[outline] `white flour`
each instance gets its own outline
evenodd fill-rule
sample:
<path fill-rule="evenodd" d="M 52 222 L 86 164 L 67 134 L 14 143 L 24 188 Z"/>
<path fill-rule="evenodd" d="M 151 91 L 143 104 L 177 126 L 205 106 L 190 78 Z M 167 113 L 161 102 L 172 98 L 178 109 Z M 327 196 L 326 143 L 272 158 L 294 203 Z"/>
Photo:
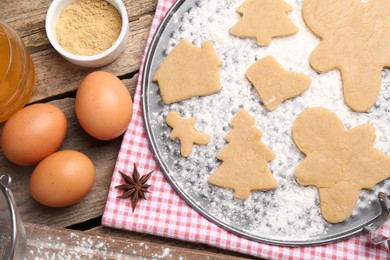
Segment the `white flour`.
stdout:
<path fill-rule="evenodd" d="M 248 234 L 268 239 L 287 241 L 308 241 L 324 235 L 330 226 L 322 218 L 319 207 L 318 193 L 316 187 L 303 187 L 297 184 L 293 173 L 303 157 L 291 138 L 291 129 L 296 116 L 308 108 L 318 106 L 328 108 L 336 113 L 348 129 L 364 123 L 369 123 L 375 127 L 377 136 L 375 145 L 377 149 L 389 154 L 390 122 L 389 110 L 390 88 L 386 69 L 383 73 L 384 80 L 380 95 L 375 105 L 366 113 L 354 113 L 344 103 L 340 74 L 336 70 L 319 75 L 309 66 L 309 57 L 312 51 L 319 43 L 319 39 L 311 33 L 304 23 L 301 13 L 301 0 L 286 1 L 293 6 L 293 11 L 289 16 L 292 22 L 300 29 L 296 35 L 282 38 L 274 38 L 269 46 L 258 46 L 253 39 L 242 39 L 229 34 L 229 29 L 241 18 L 234 10 L 244 1 L 240 0 L 203 0 L 198 2 L 182 17 L 173 17 L 181 24 L 171 36 L 170 47 L 163 52 L 166 56 L 181 39 L 186 39 L 198 46 L 205 40 L 211 41 L 219 57 L 224 62 L 220 70 L 222 85 L 221 92 L 209 96 L 191 99 L 164 107 L 163 111 L 152 113 L 152 122 L 157 126 L 163 126 L 167 129 L 158 140 L 166 144 L 163 158 L 174 157 L 173 169 L 170 173 L 182 190 L 191 196 L 203 207 L 208 209 L 210 214 L 232 226 L 241 227 Z M 256 118 L 255 126 L 263 132 L 262 141 L 275 152 L 276 158 L 268 164 L 280 186 L 272 191 L 253 191 L 250 198 L 244 201 L 235 199 L 231 190 L 213 186 L 206 180 L 221 163 L 215 159 L 217 153 L 226 145 L 225 137 L 230 128 L 229 123 L 241 106 Z M 300 72 L 312 78 L 311 88 L 300 96 L 286 101 L 269 113 L 261 103 L 258 94 L 245 77 L 245 72 L 255 61 L 267 55 L 273 55 L 286 70 Z M 168 137 L 170 129 L 165 126 L 165 117 L 171 111 L 179 111 L 183 117 L 193 116 L 197 121 L 196 125 L 197 129 L 212 135 L 212 142 L 206 146 L 194 146 L 193 153 L 188 159 L 179 157 L 180 150 L 178 142 L 172 142 Z M 363 191 L 361 200 L 365 200 L 366 195 Z"/>

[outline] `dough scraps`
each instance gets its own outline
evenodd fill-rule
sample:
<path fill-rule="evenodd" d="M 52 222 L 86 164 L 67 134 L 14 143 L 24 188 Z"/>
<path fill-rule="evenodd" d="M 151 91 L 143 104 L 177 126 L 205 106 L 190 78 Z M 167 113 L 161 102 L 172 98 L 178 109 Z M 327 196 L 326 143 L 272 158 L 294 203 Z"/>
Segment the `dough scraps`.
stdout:
<path fill-rule="evenodd" d="M 181 155 L 184 157 L 189 157 L 192 151 L 193 144 L 204 145 L 210 143 L 211 138 L 208 134 L 198 132 L 193 128 L 195 123 L 195 119 L 191 117 L 187 119 L 182 119 L 178 112 L 170 112 L 166 117 L 166 121 L 169 126 L 173 129 L 170 134 L 170 139 L 172 140 L 179 139 L 181 146 Z"/>
<path fill-rule="evenodd" d="M 297 166 L 295 176 L 298 183 L 305 186 L 310 185 L 317 186 L 319 192 L 321 209 L 324 219 L 331 223 L 338 223 L 347 219 L 352 213 L 358 200 L 361 189 L 371 189 L 378 183 L 390 177 L 390 156 L 376 150 L 373 146 L 375 139 L 375 130 L 370 124 L 364 124 L 346 131 L 343 124 L 336 114 L 324 108 L 317 108 L 306 109 L 297 118 L 293 126 L 293 138 L 298 147 L 307 157 Z"/>
<path fill-rule="evenodd" d="M 274 109 L 285 100 L 299 95 L 308 89 L 311 83 L 311 79 L 303 74 L 295 72 L 291 72 L 284 70 L 282 66 L 271 56 L 266 56 L 255 63 L 247 70 L 246 75 L 248 79 L 256 89 L 265 107 L 270 111 Z"/>
<path fill-rule="evenodd" d="M 382 68 L 390 66 L 390 53 L 389 49 L 390 43 L 390 1 L 384 0 L 368 0 L 370 1 L 350 0 L 337 1 L 331 0 L 305 0 L 303 4 L 303 17 L 307 25 L 315 34 L 321 38 L 321 42 L 311 54 L 310 61 L 312 68 L 321 73 L 326 72 L 332 69 L 338 69 L 341 73 L 343 84 L 344 98 L 348 106 L 353 110 L 360 112 L 368 110 L 375 102 L 377 98 L 381 87 L 382 79 Z"/>
<path fill-rule="evenodd" d="M 261 142 L 262 132 L 254 127 L 255 119 L 245 110 L 241 108 L 231 122 L 232 130 L 225 136 L 228 143 L 225 148 L 216 155 L 219 160 L 223 161 L 219 168 L 209 177 L 208 182 L 222 187 L 234 189 L 236 198 L 245 199 L 249 198 L 251 190 L 266 190 L 275 189 L 278 185 L 267 165 L 268 162 L 274 159 L 275 155 L 266 145 Z"/>
<path fill-rule="evenodd" d="M 220 75 L 218 69 L 222 65 L 222 61 L 218 57 L 211 43 L 206 41 L 202 43 L 202 48 L 197 47 L 185 40 L 181 40 L 175 48 L 170 53 L 158 69 L 153 78 L 153 81 L 158 83 L 162 99 L 165 104 L 169 104 L 184 100 L 192 97 L 209 95 L 218 91 L 221 89 Z"/>
<path fill-rule="evenodd" d="M 273 37 L 287 36 L 292 35 L 298 32 L 298 28 L 289 20 L 287 13 L 292 12 L 292 7 L 283 0 L 246 0 L 243 4 L 238 7 L 236 11 L 243 17 L 231 28 L 230 33 L 238 37 L 251 38 L 256 38 L 257 44 L 260 45 L 269 45 Z"/>

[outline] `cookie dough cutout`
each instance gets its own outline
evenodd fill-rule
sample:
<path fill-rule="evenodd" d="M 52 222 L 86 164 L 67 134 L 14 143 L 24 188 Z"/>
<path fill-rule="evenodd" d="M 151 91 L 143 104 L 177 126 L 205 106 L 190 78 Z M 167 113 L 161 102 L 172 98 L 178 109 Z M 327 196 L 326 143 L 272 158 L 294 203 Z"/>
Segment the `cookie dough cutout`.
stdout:
<path fill-rule="evenodd" d="M 182 40 L 170 53 L 158 69 L 152 80 L 158 83 L 162 99 L 165 104 L 169 104 L 181 101 L 192 97 L 209 95 L 219 91 L 221 88 L 221 82 L 219 72 L 219 68 L 222 64 L 222 62 L 218 57 L 211 43 L 206 41 L 202 44 L 202 48 L 197 47 L 185 40 Z"/>
<path fill-rule="evenodd" d="M 261 141 L 262 132 L 254 127 L 255 119 L 245 110 L 241 108 L 231 122 L 232 130 L 226 136 L 227 145 L 217 154 L 217 158 L 223 162 L 220 166 L 209 178 L 208 182 L 218 186 L 234 189 L 235 193 L 234 196 L 239 199 L 248 199 L 252 190 L 268 190 L 275 189 L 278 185 L 269 168 L 267 163 L 275 158 L 275 154 Z"/>
<path fill-rule="evenodd" d="M 365 124 L 356 127 L 349 130 L 345 129 L 341 121 L 336 114 L 324 108 L 312 108 L 306 110 L 299 115 L 293 125 L 293 138 L 297 146 L 307 156 L 298 166 L 295 173 L 296 180 L 302 185 L 316 185 L 319 191 L 321 212 L 325 220 L 331 223 L 338 223 L 347 219 L 352 213 L 358 200 L 361 189 L 371 189 L 378 183 L 390 177 L 390 156 L 376 150 L 373 146 L 375 139 L 375 130 L 371 125 Z"/>
<path fill-rule="evenodd" d="M 274 109 L 285 100 L 299 95 L 308 89 L 311 83 L 311 79 L 303 74 L 295 72 L 291 72 L 284 70 L 282 66 L 271 56 L 266 56 L 252 65 L 246 72 L 246 76 L 255 88 L 257 91 L 265 107 L 270 111 Z"/>
<path fill-rule="evenodd" d="M 360 112 L 368 110 L 375 102 L 379 94 L 382 82 L 382 68 L 390 66 L 390 54 L 389 50 L 390 42 L 390 1 L 382 0 L 371 0 L 367 1 L 351 0 L 336 1 L 330 0 L 305 0 L 303 4 L 303 17 L 306 24 L 315 34 L 321 38 L 321 42 L 313 51 L 310 58 L 310 63 L 313 69 L 321 73 L 326 72 L 332 69 L 338 69 L 341 73 L 343 84 L 344 99 L 349 107 L 353 110 Z"/>
<path fill-rule="evenodd" d="M 243 17 L 231 28 L 230 33 L 236 36 L 246 38 L 256 38 L 257 45 L 270 45 L 272 38 L 292 35 L 298 32 L 298 28 L 289 20 L 287 13 L 292 12 L 292 7 L 283 0 L 246 0 L 242 5 L 238 7 L 236 11 Z"/>
<path fill-rule="evenodd" d="M 192 151 L 193 144 L 204 145 L 208 144 L 211 140 L 210 136 L 204 133 L 201 133 L 195 130 L 194 129 L 195 119 L 191 117 L 187 119 L 182 119 L 178 112 L 170 112 L 166 117 L 166 121 L 169 126 L 173 129 L 169 136 L 171 140 L 179 139 L 181 146 L 181 155 L 184 157 L 189 157 Z"/>

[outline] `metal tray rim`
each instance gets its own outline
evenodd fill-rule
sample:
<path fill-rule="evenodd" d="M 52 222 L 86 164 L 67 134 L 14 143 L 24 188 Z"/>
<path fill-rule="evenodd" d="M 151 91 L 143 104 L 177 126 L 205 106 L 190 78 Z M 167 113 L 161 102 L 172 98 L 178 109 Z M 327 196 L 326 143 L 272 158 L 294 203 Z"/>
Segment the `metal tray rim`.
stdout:
<path fill-rule="evenodd" d="M 143 73 L 141 79 L 141 92 L 142 109 L 144 124 L 147 134 L 148 139 L 150 143 L 150 147 L 160 168 L 170 184 L 179 195 L 185 201 L 194 209 L 208 220 L 222 228 L 239 236 L 253 241 L 265 243 L 271 245 L 288 246 L 292 247 L 301 246 L 314 246 L 332 243 L 348 238 L 361 232 L 365 226 L 370 225 L 373 221 L 358 226 L 353 229 L 334 235 L 309 241 L 308 240 L 300 241 L 288 241 L 273 239 L 269 239 L 246 233 L 216 218 L 200 206 L 182 190 L 168 173 L 169 171 L 167 166 L 164 161 L 158 153 L 157 144 L 152 132 L 149 116 L 149 107 L 148 90 L 151 83 L 150 76 L 152 65 L 152 59 L 154 55 L 161 36 L 164 32 L 168 24 L 172 18 L 181 7 L 186 4 L 189 6 L 191 5 L 190 1 L 182 0 L 177 0 L 168 11 L 157 29 L 153 37 L 149 48 L 145 57 L 145 61 Z"/>

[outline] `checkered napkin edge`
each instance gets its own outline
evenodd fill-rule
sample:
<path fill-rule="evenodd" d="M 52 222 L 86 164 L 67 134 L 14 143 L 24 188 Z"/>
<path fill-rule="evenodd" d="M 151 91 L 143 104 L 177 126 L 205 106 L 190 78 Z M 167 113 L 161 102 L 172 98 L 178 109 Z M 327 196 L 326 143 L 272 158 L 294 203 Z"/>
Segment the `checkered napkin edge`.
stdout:
<path fill-rule="evenodd" d="M 374 246 L 370 243 L 367 235 L 361 234 L 339 242 L 326 245 L 309 247 L 284 247 L 265 244 L 246 239 L 229 232 L 210 222 L 187 204 L 174 190 L 170 185 L 159 168 L 150 149 L 143 120 L 141 98 L 141 80 L 146 53 L 153 36 L 168 10 L 174 4 L 175 0 L 159 0 L 147 42 L 134 97 L 133 118 L 124 136 L 117 159 L 102 220 L 102 225 L 114 228 L 144 233 L 198 243 L 268 259 L 386 259 L 390 257 L 389 252 L 385 246 Z M 130 174 L 133 170 L 134 162 L 141 175 L 154 170 L 154 172 L 148 183 L 152 184 L 146 200 L 141 200 L 138 204 L 136 210 L 132 213 L 131 200 L 117 198 L 121 191 L 114 187 L 122 183 L 122 178 L 117 171 L 122 171 Z M 390 236 L 390 226 L 387 226 L 383 232 L 385 236 Z"/>

